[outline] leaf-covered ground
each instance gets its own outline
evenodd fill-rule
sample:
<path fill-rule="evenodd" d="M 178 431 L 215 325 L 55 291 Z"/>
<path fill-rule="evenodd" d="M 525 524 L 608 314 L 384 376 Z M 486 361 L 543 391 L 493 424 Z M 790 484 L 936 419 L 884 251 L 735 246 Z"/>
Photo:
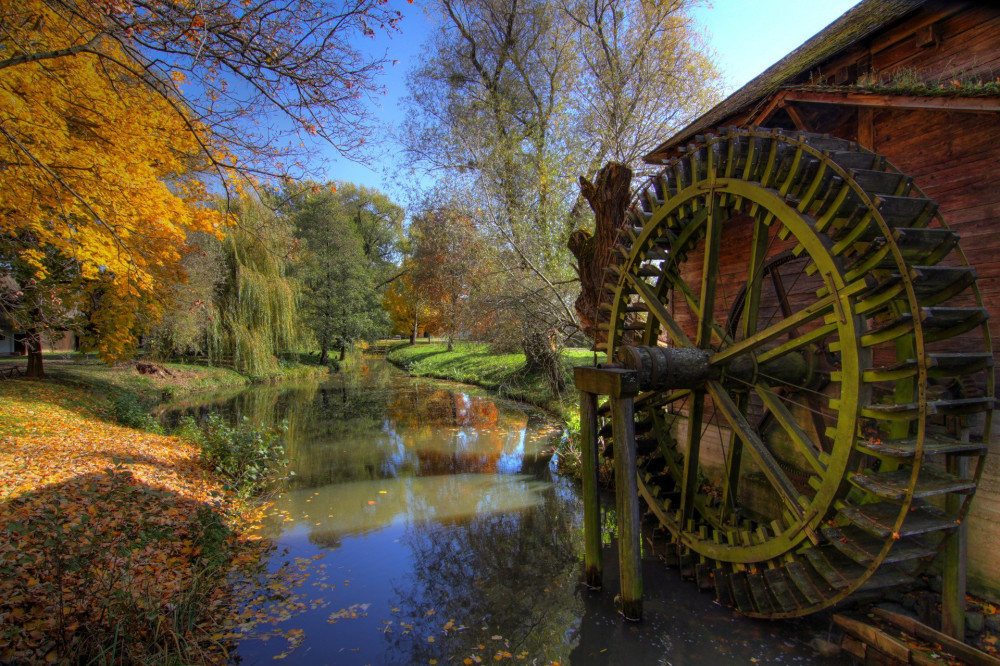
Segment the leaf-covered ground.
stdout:
<path fill-rule="evenodd" d="M 0 662 L 25 663 L 76 661 L 124 662 L 145 661 L 166 653 L 201 662 L 225 659 L 225 647 L 210 640 L 219 631 L 212 610 L 221 616 L 225 607 L 225 574 L 238 559 L 256 557 L 246 535 L 255 516 L 237 514 L 221 486 L 198 462 L 198 449 L 174 437 L 154 435 L 121 427 L 106 421 L 100 397 L 63 384 L 28 381 L 0 381 Z"/>

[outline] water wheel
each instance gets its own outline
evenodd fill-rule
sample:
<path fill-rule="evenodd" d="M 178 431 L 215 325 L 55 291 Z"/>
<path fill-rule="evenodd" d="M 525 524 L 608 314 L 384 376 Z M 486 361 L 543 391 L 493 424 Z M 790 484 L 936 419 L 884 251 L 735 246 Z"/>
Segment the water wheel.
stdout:
<path fill-rule="evenodd" d="M 976 276 L 932 202 L 885 159 L 848 141 L 816 134 L 757 129 L 730 129 L 700 138 L 639 190 L 620 243 L 621 260 L 606 288 L 610 291 L 607 360 L 638 369 L 642 390 L 635 403 L 640 494 L 660 523 L 683 571 L 749 616 L 774 618 L 798 616 L 824 609 L 855 593 L 905 583 L 922 570 L 965 515 L 983 467 L 993 395 L 993 355 Z M 607 452 L 614 446 L 608 425 L 601 430 Z"/>

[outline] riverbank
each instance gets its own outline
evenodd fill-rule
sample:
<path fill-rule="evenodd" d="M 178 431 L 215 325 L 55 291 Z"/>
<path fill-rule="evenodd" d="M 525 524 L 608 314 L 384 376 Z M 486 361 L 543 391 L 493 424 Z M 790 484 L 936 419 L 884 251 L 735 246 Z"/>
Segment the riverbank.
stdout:
<path fill-rule="evenodd" d="M 573 386 L 573 366 L 591 364 L 593 352 L 580 349 L 567 349 L 562 352 L 562 369 L 566 389 L 558 394 L 554 393 L 545 377 L 539 373 L 524 372 L 525 358 L 523 353 L 497 354 L 486 343 L 460 342 L 449 353 L 446 343 L 410 345 L 404 342 L 392 348 L 386 357 L 389 361 L 412 375 L 451 380 L 483 387 L 503 397 L 522 401 L 548 410 L 567 420 L 578 417 L 577 394 Z"/>
<path fill-rule="evenodd" d="M 141 374 L 132 366 L 110 368 L 97 362 L 47 361 L 45 380 L 0 380 L 0 657 L 0 663 L 211 663 L 228 661 L 226 640 L 234 635 L 228 627 L 232 573 L 255 562 L 264 544 L 252 535 L 262 510 L 228 492 L 224 480 L 204 467 L 198 447 L 190 441 L 123 426 L 133 410 L 143 426 L 157 423 L 149 417 L 148 404 L 165 396 L 246 385 L 249 379 L 229 370 L 166 363 L 159 374 Z M 287 373 L 294 378 L 326 369 L 304 365 Z"/>

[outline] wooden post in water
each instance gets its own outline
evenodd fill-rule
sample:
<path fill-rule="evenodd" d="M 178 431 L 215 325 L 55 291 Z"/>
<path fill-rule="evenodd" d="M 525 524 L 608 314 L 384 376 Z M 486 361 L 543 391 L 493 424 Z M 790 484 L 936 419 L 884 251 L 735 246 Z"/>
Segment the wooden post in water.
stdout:
<path fill-rule="evenodd" d="M 599 494 L 597 436 L 597 395 L 586 391 L 580 391 L 580 436 L 581 434 L 584 513 L 585 562 L 586 583 L 592 590 L 602 587 L 603 564 L 602 557 L 600 503 Z"/>
<path fill-rule="evenodd" d="M 637 473 L 633 394 L 613 396 L 613 426 L 619 553 L 621 610 L 626 620 L 637 621 L 642 619 L 642 599 L 643 591 L 641 565 L 640 524 L 641 517 L 638 496 Z"/>
<path fill-rule="evenodd" d="M 609 395 L 612 401 L 612 421 L 616 475 L 616 494 L 622 614 L 629 620 L 636 621 L 642 618 L 642 587 L 639 510 L 633 400 L 638 391 L 638 374 L 633 370 L 597 367 L 576 367 L 574 371 L 575 384 L 581 394 L 581 433 L 584 437 L 584 480 L 586 563 L 589 585 L 592 562 L 600 566 L 600 532 L 596 469 L 596 395 Z M 591 560 L 591 547 L 596 550 L 596 560 Z M 593 483 L 593 493 L 588 493 L 588 483 Z M 593 473 L 587 469 L 592 463 Z"/>

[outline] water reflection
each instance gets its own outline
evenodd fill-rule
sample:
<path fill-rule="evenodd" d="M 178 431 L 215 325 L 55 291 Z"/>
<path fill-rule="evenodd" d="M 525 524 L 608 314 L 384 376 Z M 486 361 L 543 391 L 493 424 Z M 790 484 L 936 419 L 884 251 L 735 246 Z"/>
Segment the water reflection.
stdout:
<path fill-rule="evenodd" d="M 481 514 L 517 512 L 543 504 L 542 493 L 549 485 L 529 475 L 457 474 L 423 477 L 373 480 L 296 490 L 282 494 L 275 502 L 272 514 L 278 520 L 268 528 L 269 536 L 276 537 L 288 529 L 287 523 L 298 523 L 306 527 L 310 538 L 327 543 L 334 537 L 361 535 L 393 524 L 464 521 Z"/>
<path fill-rule="evenodd" d="M 554 427 L 546 417 L 509 404 L 499 405 L 489 397 L 432 383 L 411 381 L 384 363 L 372 363 L 363 372 L 338 374 L 328 381 L 254 387 L 221 402 L 209 401 L 200 405 L 180 404 L 166 415 L 167 421 L 176 421 L 183 415 L 202 417 L 210 412 L 225 413 L 232 421 L 244 417 L 256 423 L 287 423 L 287 455 L 292 461 L 289 491 L 353 482 L 455 474 L 537 474 L 543 472 L 549 463 Z"/>
<path fill-rule="evenodd" d="M 799 627 L 739 619 L 653 560 L 644 562 L 646 620 L 638 625 L 622 623 L 614 608 L 616 545 L 609 530 L 605 540 L 605 591 L 591 592 L 582 587 L 582 503 L 573 483 L 553 477 L 548 466 L 555 426 L 540 414 L 469 390 L 410 380 L 382 363 L 371 363 L 357 372 L 339 374 L 328 381 L 254 388 L 209 405 L 185 404 L 179 411 L 198 415 L 210 410 L 269 424 L 287 420 L 292 477 L 275 503 L 266 530 L 278 546 L 268 567 L 290 571 L 298 582 L 287 594 L 268 589 L 252 592 L 251 615 L 262 609 L 289 639 L 243 640 L 236 650 L 241 663 L 270 663 L 276 656 L 300 664 L 518 663 L 629 664 L 832 663 L 813 656 Z"/>
<path fill-rule="evenodd" d="M 577 521 L 582 509 L 571 486 L 565 483 L 547 484 L 541 503 L 531 512 L 476 514 L 463 526 L 443 525 L 434 521 L 412 522 L 402 536 L 411 554 L 411 565 L 405 576 L 394 578 L 392 604 L 401 610 L 401 617 L 410 618 L 417 636 L 439 636 L 435 643 L 410 640 L 409 635 L 387 634 L 390 645 L 387 663 L 415 664 L 437 659 L 444 663 L 461 663 L 468 658 L 492 662 L 497 655 L 502 659 L 530 656 L 537 663 L 564 657 L 583 609 L 577 584 L 582 538 Z"/>

